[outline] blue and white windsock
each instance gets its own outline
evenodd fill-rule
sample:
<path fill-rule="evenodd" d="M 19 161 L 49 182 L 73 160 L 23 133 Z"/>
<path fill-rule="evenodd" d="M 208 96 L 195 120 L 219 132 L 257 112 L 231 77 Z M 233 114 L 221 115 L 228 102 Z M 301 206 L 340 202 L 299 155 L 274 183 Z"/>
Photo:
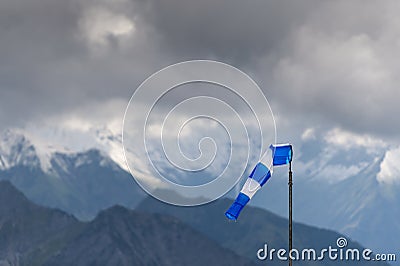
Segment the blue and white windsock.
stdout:
<path fill-rule="evenodd" d="M 240 213 L 243 208 L 261 187 L 268 181 L 271 176 L 273 172 L 273 167 L 276 166 L 285 165 L 291 162 L 293 153 L 291 144 L 277 144 L 275 145 L 269 145 L 272 152 L 272 156 L 268 156 L 270 152 L 266 152 L 265 154 L 257 164 L 252 171 L 250 175 L 247 179 L 240 192 L 236 199 L 229 209 L 225 213 L 226 217 L 231 220 L 237 220 Z"/>

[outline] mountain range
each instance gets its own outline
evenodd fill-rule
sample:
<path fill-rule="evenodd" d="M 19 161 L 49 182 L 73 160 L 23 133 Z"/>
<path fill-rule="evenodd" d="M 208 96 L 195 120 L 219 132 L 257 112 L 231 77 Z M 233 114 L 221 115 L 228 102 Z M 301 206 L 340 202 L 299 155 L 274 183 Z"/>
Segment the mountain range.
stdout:
<path fill-rule="evenodd" d="M 140 213 L 117 205 L 99 213 L 95 219 L 89 222 L 80 222 L 71 215 L 61 211 L 40 206 L 30 202 L 22 193 L 18 191 L 7 181 L 0 181 L 0 265 L 202 265 L 206 264 L 210 265 L 252 265 L 251 261 L 240 257 L 231 251 L 223 248 L 185 224 L 173 217 Z"/>
<path fill-rule="evenodd" d="M 64 146 L 52 142 L 50 137 L 48 142 L 41 140 L 22 130 L 5 130 L 0 138 L 0 180 L 8 180 L 26 195 L 28 199 L 37 204 L 60 209 L 72 214 L 80 220 L 92 220 L 99 212 L 117 204 L 133 209 L 145 198 L 145 194 L 134 181 L 126 169 L 121 154 L 121 137 L 104 128 L 92 130 L 83 138 L 79 136 L 71 140 Z M 330 148 L 328 152 L 322 148 L 324 144 L 314 142 L 303 142 L 298 148 L 303 151 L 294 156 L 294 217 L 296 221 L 319 227 L 332 229 L 349 236 L 377 252 L 395 252 L 399 245 L 400 229 L 398 204 L 400 204 L 399 185 L 378 182 L 377 178 L 384 153 L 370 153 L 363 149 L 343 150 Z M 267 185 L 252 199 L 251 204 L 269 210 L 283 217 L 287 217 L 287 177 L 284 169 L 277 169 Z M 328 180 L 321 176 L 336 177 Z M 57 135 L 72 136 L 62 132 Z M 235 196 L 234 190 L 228 196 Z M 353 169 L 346 172 L 342 169 Z M 354 171 L 353 165 L 357 166 Z"/>
<path fill-rule="evenodd" d="M 256 251 L 266 242 L 278 248 L 286 245 L 286 220 L 262 209 L 250 207 L 246 210 L 246 219 L 238 223 L 229 223 L 220 213 L 230 201 L 222 200 L 195 208 L 176 207 L 163 204 L 151 198 L 144 200 L 135 211 L 119 206 L 114 206 L 100 212 L 93 221 L 83 222 L 62 211 L 40 206 L 31 202 L 7 181 L 0 181 L 0 265 L 206 265 L 247 265 L 264 264 L 266 261 L 257 261 Z M 329 230 L 323 230 L 296 223 L 295 247 L 311 247 L 318 248 L 335 242 L 341 235 Z M 298 261 L 294 265 L 362 265 L 363 262 L 347 261 Z M 268 265 L 286 265 L 287 261 L 267 261 Z M 363 247 L 349 240 L 348 247 L 361 249 Z M 384 263 L 370 262 L 374 265 L 388 265 Z"/>

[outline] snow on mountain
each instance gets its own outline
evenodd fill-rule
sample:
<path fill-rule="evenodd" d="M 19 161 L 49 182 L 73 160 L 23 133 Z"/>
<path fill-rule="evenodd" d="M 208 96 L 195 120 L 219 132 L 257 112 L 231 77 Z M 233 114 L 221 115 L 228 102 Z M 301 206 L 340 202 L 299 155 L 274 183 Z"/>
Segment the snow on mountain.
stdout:
<path fill-rule="evenodd" d="M 143 198 L 144 193 L 137 185 L 130 174 L 125 169 L 125 164 L 122 157 L 121 137 L 104 127 L 84 131 L 53 129 L 48 128 L 33 130 L 9 129 L 0 134 L 0 180 L 8 180 L 21 191 L 31 200 L 42 205 L 64 210 L 84 220 L 93 218 L 100 210 L 117 204 L 132 208 Z"/>
<path fill-rule="evenodd" d="M 107 153 L 110 158 L 115 162 L 123 169 L 127 171 L 128 170 L 122 150 L 122 135 L 113 133 L 113 132 L 105 127 L 93 129 L 96 143 L 95 147 Z"/>
<path fill-rule="evenodd" d="M 57 147 L 53 144 L 46 143 L 41 139 L 32 137 L 21 129 L 7 129 L 1 134 L 0 141 L 0 169 L 3 170 L 11 168 L 15 166 L 21 165 L 35 167 L 40 166 L 46 173 L 52 167 L 50 162 L 52 155 L 56 152 L 67 152 L 66 148 Z"/>
<path fill-rule="evenodd" d="M 0 170 L 4 170 L 18 165 L 31 166 L 33 167 L 40 166 L 43 171 L 47 173 L 52 171 L 52 161 L 56 161 L 61 168 L 62 164 L 56 154 L 67 154 L 71 156 L 92 149 L 96 149 L 102 152 L 106 158 L 108 157 L 123 169 L 127 171 L 122 149 L 121 135 L 113 132 L 105 127 L 99 127 L 97 128 L 92 128 L 88 131 L 64 130 L 56 128 L 43 130 L 38 129 L 34 130 L 12 129 L 7 129 L 0 134 Z M 81 161 L 76 163 L 82 164 L 85 162 Z M 84 160 L 84 158 L 79 159 Z"/>

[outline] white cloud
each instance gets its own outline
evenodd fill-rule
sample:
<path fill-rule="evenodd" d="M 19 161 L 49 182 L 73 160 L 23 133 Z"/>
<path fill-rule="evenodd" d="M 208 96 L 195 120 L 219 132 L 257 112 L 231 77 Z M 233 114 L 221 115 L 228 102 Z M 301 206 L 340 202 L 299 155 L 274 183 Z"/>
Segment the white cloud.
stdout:
<path fill-rule="evenodd" d="M 315 128 L 307 128 L 303 133 L 301 137 L 302 140 L 315 140 L 316 138 L 315 132 Z"/>
<path fill-rule="evenodd" d="M 372 152 L 377 149 L 381 149 L 386 147 L 387 145 L 383 140 L 373 137 L 367 134 L 358 134 L 354 133 L 338 128 L 334 128 L 326 133 L 324 138 L 327 143 L 331 144 L 336 145 L 347 150 L 356 147 L 362 147 L 367 148 L 367 150 Z"/>
<path fill-rule="evenodd" d="M 89 43 L 89 45 L 100 46 L 107 46 L 109 37 L 119 38 L 128 37 L 135 32 L 135 26 L 134 22 L 124 15 L 113 12 L 103 7 L 92 7 L 86 11 L 83 17 L 80 22 L 80 26 L 83 34 Z"/>
<path fill-rule="evenodd" d="M 380 171 L 377 176 L 377 180 L 382 183 L 387 183 L 392 184 L 390 183 L 400 182 L 400 164 L 399 166 L 400 158 L 400 147 L 398 147 L 398 148 L 387 151 L 383 160 L 380 166 Z"/>
<path fill-rule="evenodd" d="M 335 164 L 330 165 L 326 165 L 322 170 L 322 171 L 318 173 L 318 178 L 326 179 L 327 180 L 334 183 L 348 178 L 357 174 L 363 169 L 367 166 L 367 163 L 359 163 L 361 164 L 347 166 Z"/>

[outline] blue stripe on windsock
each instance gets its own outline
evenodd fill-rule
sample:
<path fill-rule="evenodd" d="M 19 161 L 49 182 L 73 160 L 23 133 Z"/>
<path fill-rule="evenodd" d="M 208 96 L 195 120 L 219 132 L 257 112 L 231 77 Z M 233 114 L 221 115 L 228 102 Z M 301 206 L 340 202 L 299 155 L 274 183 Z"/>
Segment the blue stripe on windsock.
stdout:
<path fill-rule="evenodd" d="M 273 156 L 273 165 L 275 166 L 284 165 L 290 163 L 292 160 L 293 153 L 292 146 L 289 144 L 279 144 L 277 145 L 271 145 L 270 148 L 272 150 Z"/>
<path fill-rule="evenodd" d="M 256 166 L 251 173 L 249 177 L 255 180 L 256 181 L 262 186 L 266 183 L 271 176 L 271 173 L 267 166 L 266 167 L 263 163 L 259 162 Z"/>
<path fill-rule="evenodd" d="M 246 195 L 243 193 L 239 193 L 239 194 L 234 202 L 228 210 L 228 211 L 225 212 L 225 215 L 228 219 L 233 220 L 237 220 L 238 217 L 244 206 L 249 202 L 250 198 Z"/>

